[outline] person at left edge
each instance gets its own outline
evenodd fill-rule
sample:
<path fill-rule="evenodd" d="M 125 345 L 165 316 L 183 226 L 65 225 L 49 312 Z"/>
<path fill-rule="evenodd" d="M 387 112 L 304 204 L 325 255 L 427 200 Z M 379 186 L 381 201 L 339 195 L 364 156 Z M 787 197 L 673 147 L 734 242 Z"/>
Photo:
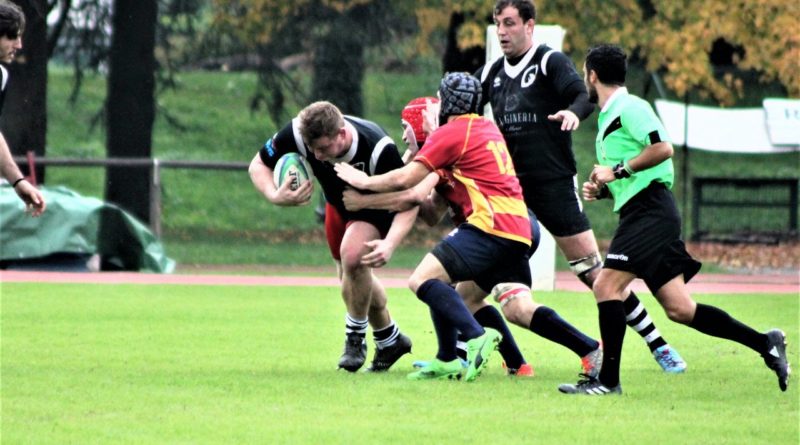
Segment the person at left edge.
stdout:
<path fill-rule="evenodd" d="M 25 178 L 14 161 L 9 147 L 2 133 L 0 133 L 0 174 L 10 183 L 20 199 L 25 203 L 26 211 L 35 217 L 40 215 L 46 210 L 46 202 L 40 191 Z M 13 61 L 18 51 L 22 49 L 22 37 L 25 26 L 25 17 L 18 5 L 5 1 L 0 1 L 0 62 L 7 64 Z M 2 112 L 9 76 L 8 72 L 4 66 L 0 65 L 0 116 Z"/>
<path fill-rule="evenodd" d="M 265 143 L 252 160 L 249 169 L 250 178 L 258 191 L 272 203 L 281 206 L 292 206 L 307 204 L 312 196 L 313 182 L 307 181 L 294 191 L 290 190 L 288 181 L 276 189 L 273 180 L 273 170 L 279 158 L 288 152 L 296 152 L 306 158 L 322 188 L 326 200 L 325 223 L 326 238 L 341 282 L 341 290 L 346 309 L 344 350 L 338 362 L 339 369 L 355 372 L 365 363 L 367 351 L 366 332 L 369 324 L 372 328 L 377 351 L 367 371 L 386 371 L 403 355 L 411 351 L 412 341 L 401 332 L 389 314 L 385 290 L 371 268 L 386 266 L 396 248 L 412 226 L 416 217 L 417 209 L 398 213 L 370 210 L 351 212 L 345 209 L 341 197 L 346 184 L 338 178 L 333 168 L 334 163 L 346 163 L 368 174 L 379 174 L 402 166 L 402 160 L 392 139 L 375 123 L 356 117 L 343 115 L 335 105 L 329 102 L 321 101 L 309 105 Z"/>

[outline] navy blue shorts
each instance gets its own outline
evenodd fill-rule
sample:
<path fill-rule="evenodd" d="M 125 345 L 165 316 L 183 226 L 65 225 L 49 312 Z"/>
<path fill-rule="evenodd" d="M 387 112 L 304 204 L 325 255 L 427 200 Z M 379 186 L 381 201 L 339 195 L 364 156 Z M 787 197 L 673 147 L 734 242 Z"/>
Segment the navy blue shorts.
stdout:
<path fill-rule="evenodd" d="M 686 283 L 700 270 L 701 264 L 689 255 L 681 238 L 681 220 L 671 192 L 663 184 L 655 182 L 637 194 L 620 209 L 620 223 L 611 242 L 603 268 L 626 271 L 634 274 L 645 282 L 653 295 L 665 284 L 677 276 L 682 274 Z"/>
<path fill-rule="evenodd" d="M 572 177 L 559 178 L 545 182 L 532 180 L 525 177 L 519 177 L 526 204 L 533 212 L 545 228 L 553 235 L 561 237 L 570 236 L 590 230 L 591 226 L 588 218 L 585 214 L 577 192 L 576 178 Z"/>
<path fill-rule="evenodd" d="M 464 223 L 449 233 L 431 252 L 442 264 L 453 282 L 468 281 L 475 281 L 477 285 L 487 293 L 498 283 L 509 282 L 520 283 L 531 286 L 531 275 L 528 259 L 529 246 L 523 243 L 488 234 L 468 223 Z"/>

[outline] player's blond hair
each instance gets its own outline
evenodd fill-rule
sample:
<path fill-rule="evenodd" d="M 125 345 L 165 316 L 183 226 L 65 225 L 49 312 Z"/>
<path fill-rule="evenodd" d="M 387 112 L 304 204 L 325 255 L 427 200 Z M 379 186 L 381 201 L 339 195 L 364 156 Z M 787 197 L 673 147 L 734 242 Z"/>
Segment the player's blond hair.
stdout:
<path fill-rule="evenodd" d="M 340 129 L 344 127 L 344 119 L 340 110 L 332 103 L 325 101 L 318 101 L 309 105 L 300 112 L 298 116 L 299 120 L 299 130 L 302 137 L 306 143 L 310 143 L 322 137 L 332 137 L 336 136 Z"/>

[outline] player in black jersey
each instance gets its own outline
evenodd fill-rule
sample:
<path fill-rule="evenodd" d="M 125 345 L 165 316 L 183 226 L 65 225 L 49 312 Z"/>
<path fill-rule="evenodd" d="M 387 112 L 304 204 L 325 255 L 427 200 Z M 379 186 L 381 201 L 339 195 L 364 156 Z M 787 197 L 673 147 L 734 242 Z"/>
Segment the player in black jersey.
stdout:
<path fill-rule="evenodd" d="M 33 216 L 39 216 L 47 208 L 43 195 L 34 185 L 27 181 L 14 161 L 9 147 L 1 132 L 0 134 L 0 173 L 12 186 L 17 194 L 26 206 L 26 210 Z M 7 64 L 12 62 L 16 54 L 22 47 L 22 35 L 24 31 L 25 23 L 24 15 L 19 6 L 4 0 L 0 0 L 0 62 Z M 0 114 L 1 116 L 9 75 L 5 67 L 0 64 Z"/>
<path fill-rule="evenodd" d="M 595 237 L 577 194 L 576 165 L 570 135 L 593 110 L 583 81 L 566 55 L 543 44 L 535 44 L 533 37 L 536 15 L 533 0 L 499 0 L 492 11 L 503 56 L 483 66 L 475 74 L 481 81 L 483 89 L 483 105 L 490 102 L 493 115 L 505 138 L 513 159 L 527 205 L 555 239 L 557 245 L 567 259 L 573 272 L 590 288 L 600 271 L 602 262 Z M 678 353 L 666 343 L 639 299 L 632 291 L 625 301 L 627 323 L 644 338 L 657 361 L 666 372 L 683 372 L 687 366 Z"/>
<path fill-rule="evenodd" d="M 357 371 L 365 363 L 367 349 L 365 340 L 367 325 L 371 325 L 377 349 L 368 371 L 386 371 L 403 355 L 411 351 L 411 340 L 400 331 L 387 310 L 387 300 L 384 288 L 372 272 L 372 268 L 384 266 L 390 259 L 394 250 L 413 225 L 417 213 L 416 209 L 398 213 L 376 210 L 348 211 L 341 200 L 346 184 L 335 174 L 333 163 L 345 162 L 371 175 L 384 173 L 404 165 L 393 140 L 375 123 L 351 116 L 343 116 L 336 106 L 328 102 L 315 102 L 304 109 L 288 124 L 268 140 L 253 158 L 249 170 L 251 180 L 260 193 L 274 204 L 289 206 L 307 204 L 311 198 L 313 189 L 312 180 L 293 191 L 289 189 L 289 180 L 277 189 L 273 181 L 273 170 L 279 158 L 288 152 L 296 152 L 306 158 L 322 188 L 326 201 L 325 224 L 327 240 L 341 281 L 343 299 L 347 310 L 345 349 L 339 361 L 339 367 L 351 372 Z"/>

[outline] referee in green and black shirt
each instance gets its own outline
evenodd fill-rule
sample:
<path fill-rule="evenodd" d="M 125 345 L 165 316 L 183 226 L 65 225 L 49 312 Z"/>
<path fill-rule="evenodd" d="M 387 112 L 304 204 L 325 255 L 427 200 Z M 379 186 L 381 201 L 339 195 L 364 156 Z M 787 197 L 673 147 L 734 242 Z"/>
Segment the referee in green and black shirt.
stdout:
<path fill-rule="evenodd" d="M 609 197 L 614 198 L 614 211 L 619 213 L 620 221 L 611 243 L 604 266 L 593 287 L 599 310 L 599 325 L 604 347 L 604 360 L 599 377 L 559 386 L 560 392 L 596 395 L 621 393 L 619 373 L 621 352 L 626 323 L 622 300 L 623 293 L 635 278 L 642 278 L 670 319 L 689 326 L 705 334 L 738 342 L 761 354 L 767 366 L 777 374 L 780 389 L 786 391 L 790 370 L 785 351 L 785 334 L 777 328 L 761 334 L 716 307 L 697 303 L 690 296 L 685 283 L 699 271 L 701 265 L 689 255 L 680 236 L 681 220 L 671 192 L 674 176 L 672 161 L 673 148 L 660 121 L 649 104 L 628 92 L 624 85 L 626 73 L 626 55 L 620 47 L 602 45 L 589 50 L 584 67 L 584 79 L 591 99 L 596 101 L 600 108 L 596 149 L 598 163 L 582 190 L 584 198 L 589 201 Z"/>

